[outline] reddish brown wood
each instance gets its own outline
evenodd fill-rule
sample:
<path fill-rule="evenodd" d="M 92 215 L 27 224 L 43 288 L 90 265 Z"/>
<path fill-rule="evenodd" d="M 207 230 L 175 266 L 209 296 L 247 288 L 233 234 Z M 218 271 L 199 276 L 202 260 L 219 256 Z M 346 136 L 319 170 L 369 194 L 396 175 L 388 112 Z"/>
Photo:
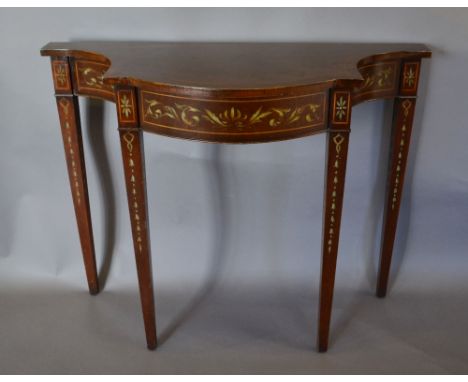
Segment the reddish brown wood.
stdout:
<path fill-rule="evenodd" d="M 328 108 L 325 95 L 328 89 L 339 87 L 353 89 L 353 104 L 370 99 L 396 96 L 398 72 L 401 59 L 417 59 L 431 55 L 426 47 L 419 44 L 244 43 L 166 43 L 144 42 L 75 42 L 71 43 L 50 43 L 41 50 L 43 55 L 71 56 L 76 94 L 96 96 L 113 100 L 112 85 L 130 85 L 138 88 L 143 130 L 173 137 L 213 142 L 242 143 L 268 142 L 302 137 L 324 131 L 326 126 L 325 116 Z"/>
<path fill-rule="evenodd" d="M 318 350 L 324 353 L 328 348 L 328 344 L 333 296 L 338 248 L 345 179 L 351 114 L 351 96 L 349 91 L 336 91 L 331 93 L 330 104 L 330 119 L 327 143 L 326 174 L 324 195 L 322 253 L 321 279 L 319 309 Z"/>
<path fill-rule="evenodd" d="M 70 76 L 69 61 L 67 57 L 51 57 L 51 64 L 53 81 L 55 92 L 55 94 L 64 94 L 71 95 L 73 92 L 72 82 Z"/>
<path fill-rule="evenodd" d="M 290 95 L 295 92 L 300 92 L 303 87 L 327 88 L 334 87 L 338 81 L 343 80 L 361 82 L 362 77 L 358 68 L 379 61 L 416 57 L 429 57 L 430 53 L 425 45 L 417 44 L 333 43 L 220 43 L 157 42 L 88 42 L 49 43 L 40 50 L 43 55 L 58 56 L 68 56 L 111 64 L 104 77 L 104 83 L 124 83 L 140 88 L 150 87 L 159 92 L 197 97 L 201 96 L 210 97 L 215 99 L 224 98 L 273 95 Z"/>
<path fill-rule="evenodd" d="M 157 345 L 155 314 L 152 275 L 150 241 L 148 225 L 147 211 L 143 140 L 142 132 L 138 125 L 137 111 L 134 91 L 130 89 L 118 89 L 117 94 L 117 110 L 123 162 L 132 232 L 139 284 L 140 295 L 148 349 L 155 349 Z"/>
<path fill-rule="evenodd" d="M 51 62 L 52 74 L 60 123 L 64 146 L 69 178 L 80 240 L 88 284 L 90 293 L 94 295 L 99 292 L 99 286 L 95 256 L 93 235 L 89 201 L 84 155 L 81 132 L 81 127 L 78 102 L 77 97 L 73 96 L 73 86 L 71 78 L 71 72 L 68 58 L 64 57 L 52 57 Z"/>
<path fill-rule="evenodd" d="M 174 96 L 143 90 L 139 93 L 140 103 L 141 126 L 144 130 L 154 133 L 182 138 L 203 140 L 213 142 L 249 143 L 258 142 L 267 142 L 292 138 L 314 134 L 325 130 L 327 117 L 327 92 L 323 91 L 299 96 L 289 97 L 264 98 L 252 100 L 215 100 Z"/>
<path fill-rule="evenodd" d="M 59 116 L 70 183 L 80 240 L 85 267 L 88 283 L 90 293 L 94 295 L 99 292 L 99 284 L 95 256 L 93 234 L 86 175 L 84 154 L 82 140 L 77 96 L 61 95 L 56 97 Z"/>
<path fill-rule="evenodd" d="M 322 275 L 320 297 L 318 346 L 320 351 L 326 351 L 328 344 L 349 135 L 351 106 L 370 99 L 399 97 L 395 105 L 394 140 L 389 177 L 389 187 L 385 217 L 378 294 L 385 295 L 398 214 L 410 133 L 421 58 L 430 57 L 431 53 L 424 45 L 414 44 L 219 43 L 90 42 L 50 43 L 41 50 L 41 55 L 52 56 L 56 94 L 75 94 L 98 97 L 116 102 L 131 222 L 148 347 L 156 347 L 156 331 L 147 216 L 142 131 L 180 138 L 213 142 L 252 143 L 296 138 L 327 131 L 328 136 L 324 212 Z M 402 138 L 407 140 L 400 153 L 398 145 Z"/>
<path fill-rule="evenodd" d="M 406 168 L 407 161 L 412 129 L 419 75 L 420 61 L 412 61 L 402 63 L 400 86 L 400 92 L 401 96 L 395 99 L 394 104 L 394 112 L 392 132 L 392 142 L 390 151 L 389 168 L 387 177 L 386 198 L 383 221 L 382 236 L 380 260 L 376 293 L 378 297 L 385 297 L 387 292 L 389 276 L 396 232 Z"/>
<path fill-rule="evenodd" d="M 103 79 L 104 73 L 109 69 L 109 64 L 87 60 L 81 60 L 71 59 L 71 65 L 76 92 L 79 94 L 93 97 L 102 98 L 107 100 L 114 101 L 115 96 L 113 86 L 108 84 L 103 84 Z"/>
<path fill-rule="evenodd" d="M 398 94 L 400 65 L 400 60 L 390 60 L 386 61 L 374 62 L 371 64 L 359 66 L 359 69 L 363 77 L 364 81 L 360 83 L 353 90 L 352 98 L 354 104 L 373 99 L 386 98 L 391 98 Z"/>
<path fill-rule="evenodd" d="M 392 131 L 392 138 L 391 155 L 388 175 L 387 179 L 386 198 L 386 202 L 384 212 L 380 261 L 379 271 L 377 285 L 377 297 L 384 297 L 386 294 L 396 232 L 403 187 L 412 127 L 415 104 L 415 98 L 398 98 L 395 100 L 394 113 L 394 121 Z"/>
<path fill-rule="evenodd" d="M 387 292 L 389 276 L 399 213 L 409 148 L 415 108 L 420 68 L 420 60 L 402 61 L 399 92 L 400 96 L 394 100 L 394 111 L 392 133 L 392 141 L 390 150 L 389 167 L 387 178 L 386 197 L 382 230 L 381 250 L 376 292 L 378 297 L 385 297 Z"/>

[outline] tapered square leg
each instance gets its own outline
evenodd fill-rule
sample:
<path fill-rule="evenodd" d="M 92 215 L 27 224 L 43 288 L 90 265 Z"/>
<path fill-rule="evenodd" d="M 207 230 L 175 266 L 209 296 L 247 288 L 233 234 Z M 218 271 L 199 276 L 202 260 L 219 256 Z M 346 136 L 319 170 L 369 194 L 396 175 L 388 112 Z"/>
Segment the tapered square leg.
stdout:
<path fill-rule="evenodd" d="M 86 173 L 79 112 L 79 107 L 77 97 L 73 95 L 69 64 L 67 58 L 52 58 L 52 72 L 63 141 L 74 207 L 77 223 L 89 290 L 92 295 L 99 293 L 99 286 L 95 255 L 90 208 L 88 193 Z"/>
<path fill-rule="evenodd" d="M 89 200 L 82 139 L 77 97 L 75 96 L 58 96 L 57 101 L 68 172 L 78 229 L 90 294 L 97 294 L 99 290 L 98 276 L 95 257 L 94 244 Z"/>
<path fill-rule="evenodd" d="M 415 104 L 416 100 L 413 98 L 396 98 L 394 105 L 394 117 L 392 131 L 392 143 L 390 151 L 390 157 L 389 170 L 387 179 L 386 200 L 382 233 L 381 251 L 377 287 L 376 293 L 378 297 L 386 297 L 387 289 L 398 219 L 402 193 L 404 183 L 407 160 L 412 128 Z"/>
<path fill-rule="evenodd" d="M 330 130 L 327 139 L 327 152 L 325 186 L 322 250 L 321 284 L 320 289 L 319 312 L 318 345 L 318 351 L 323 352 L 328 350 L 328 345 L 333 297 L 339 238 L 347 158 L 349 136 L 350 112 L 350 97 L 348 92 L 337 92 L 331 96 Z"/>
<path fill-rule="evenodd" d="M 117 97 L 117 103 L 119 123 L 119 129 L 126 186 L 137 270 L 139 287 L 148 349 L 156 349 L 157 341 L 151 259 L 146 194 L 146 186 L 144 162 L 143 134 L 137 124 L 135 95 L 132 90 L 118 90 Z"/>
<path fill-rule="evenodd" d="M 420 68 L 420 61 L 402 62 L 399 95 L 394 102 L 394 108 L 391 143 L 387 180 L 386 197 L 382 230 L 382 235 L 379 268 L 376 291 L 377 297 L 385 297 L 387 293 L 388 283 L 398 219 L 410 143 L 416 100 Z"/>

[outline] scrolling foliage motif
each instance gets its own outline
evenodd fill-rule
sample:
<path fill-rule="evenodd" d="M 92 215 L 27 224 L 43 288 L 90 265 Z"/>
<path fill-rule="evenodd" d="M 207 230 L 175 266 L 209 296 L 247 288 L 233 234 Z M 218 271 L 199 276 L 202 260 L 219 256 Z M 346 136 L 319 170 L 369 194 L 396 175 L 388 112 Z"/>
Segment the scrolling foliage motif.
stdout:
<path fill-rule="evenodd" d="M 389 88 L 393 87 L 394 72 L 393 65 L 389 65 L 387 66 L 383 66 L 379 69 L 375 69 L 366 73 L 364 76 L 364 82 L 360 89 L 362 91 L 373 89 L 382 89 Z"/>
<path fill-rule="evenodd" d="M 273 107 L 267 108 L 260 106 L 252 113 L 235 106 L 228 107 L 219 112 L 206 108 L 200 109 L 190 105 L 175 103 L 172 105 L 165 104 L 155 99 L 145 99 L 145 109 L 144 116 L 147 121 L 160 122 L 164 117 L 174 123 L 175 122 L 188 128 L 196 128 L 203 122 L 207 122 L 214 127 L 221 128 L 228 128 L 247 129 L 251 128 L 255 125 L 265 125 L 273 128 L 281 126 L 285 126 L 300 122 L 311 124 L 322 121 L 323 110 L 321 105 L 317 103 L 311 103 L 300 106 L 292 107 Z"/>
<path fill-rule="evenodd" d="M 363 77 L 363 81 L 358 86 L 353 89 L 354 97 L 358 97 L 369 94 L 389 92 L 393 92 L 396 90 L 398 69 L 398 63 L 393 61 L 392 62 L 378 63 L 361 67 L 359 69 Z"/>
<path fill-rule="evenodd" d="M 90 86 L 91 87 L 101 89 L 105 86 L 103 82 L 103 76 L 105 71 L 94 69 L 96 68 L 88 67 L 83 67 L 85 68 L 80 68 L 80 73 L 82 74 L 82 78 L 86 85 Z"/>
<path fill-rule="evenodd" d="M 97 94 L 103 94 L 108 95 L 113 97 L 114 95 L 113 86 L 104 83 L 103 81 L 104 73 L 108 70 L 108 65 L 100 63 L 84 61 L 85 60 L 76 60 L 75 63 L 75 70 L 78 90 L 80 91 L 89 92 Z"/>

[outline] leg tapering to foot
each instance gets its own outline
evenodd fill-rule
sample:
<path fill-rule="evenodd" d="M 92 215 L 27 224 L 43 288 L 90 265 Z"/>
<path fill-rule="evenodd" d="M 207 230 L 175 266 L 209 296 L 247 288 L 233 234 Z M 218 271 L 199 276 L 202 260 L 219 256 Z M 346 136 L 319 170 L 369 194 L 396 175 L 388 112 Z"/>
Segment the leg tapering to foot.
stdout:
<path fill-rule="evenodd" d="M 392 143 L 390 151 L 390 155 L 389 170 L 387 180 L 386 202 L 384 212 L 380 260 L 379 270 L 376 293 L 378 297 L 386 297 L 387 289 L 395 237 L 400 206 L 408 153 L 410 142 L 413 119 L 415 104 L 415 98 L 396 98 L 394 105 L 394 117 L 392 131 Z"/>
<path fill-rule="evenodd" d="M 350 115 L 350 100 L 349 93 L 336 91 L 332 96 L 332 109 L 330 117 L 330 130 L 328 134 L 325 188 L 322 251 L 321 285 L 320 290 L 319 313 L 318 349 L 321 353 L 327 351 L 329 335 L 334 287 L 340 228 L 344 188 L 348 147 Z"/>
<path fill-rule="evenodd" d="M 420 60 L 402 62 L 401 69 L 399 95 L 395 100 L 394 104 L 394 108 L 392 132 L 392 139 L 387 179 L 386 197 L 382 230 L 382 235 L 379 270 L 377 284 L 376 293 L 378 297 L 385 297 L 387 292 L 390 269 L 402 193 L 412 128 L 419 79 L 420 65 Z"/>
<path fill-rule="evenodd" d="M 139 284 L 140 295 L 141 299 L 148 349 L 152 349 L 156 348 L 156 336 L 155 313 L 152 276 L 151 257 L 147 217 L 146 194 L 143 151 L 142 140 L 142 132 L 136 129 L 134 130 L 120 130 L 120 136 L 121 142 L 130 216 Z"/>
<path fill-rule="evenodd" d="M 78 101 L 76 96 L 68 95 L 57 95 L 56 97 L 66 158 L 71 189 L 81 245 L 90 294 L 94 294 L 99 293 L 99 286 L 95 255 L 88 191 L 80 122 Z"/>
<path fill-rule="evenodd" d="M 117 102 L 120 138 L 130 217 L 140 293 L 147 343 L 149 349 L 156 349 L 157 341 L 153 287 L 149 230 L 146 196 L 146 186 L 144 160 L 143 133 L 138 126 L 135 107 L 135 95 L 132 89 L 118 90 L 117 97 Z"/>

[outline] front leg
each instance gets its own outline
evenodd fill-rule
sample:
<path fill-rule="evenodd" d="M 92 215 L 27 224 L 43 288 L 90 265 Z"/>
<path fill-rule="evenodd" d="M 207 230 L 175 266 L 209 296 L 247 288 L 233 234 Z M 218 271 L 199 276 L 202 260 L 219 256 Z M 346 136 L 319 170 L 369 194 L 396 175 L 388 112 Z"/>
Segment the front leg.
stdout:
<path fill-rule="evenodd" d="M 90 293 L 94 295 L 99 292 L 99 286 L 97 269 L 96 265 L 94 244 L 86 173 L 80 121 L 78 100 L 76 96 L 72 95 L 72 87 L 68 59 L 52 59 L 52 71 L 56 96 L 57 105 L 61 128 L 70 184 L 81 245 L 88 285 Z"/>
<path fill-rule="evenodd" d="M 120 89 L 117 93 L 117 103 L 120 138 L 130 217 L 139 285 L 147 343 L 148 349 L 155 349 L 157 345 L 154 299 L 153 290 L 152 271 L 146 196 L 146 187 L 144 161 L 143 134 L 138 125 L 136 113 L 136 99 L 133 89 Z"/>
<path fill-rule="evenodd" d="M 336 91 L 332 93 L 330 120 L 327 144 L 327 151 L 323 224 L 321 280 L 319 310 L 318 348 L 321 353 L 327 351 L 329 335 L 334 287 L 342 208 L 345 178 L 348 147 L 350 119 L 351 115 L 350 92 Z"/>

